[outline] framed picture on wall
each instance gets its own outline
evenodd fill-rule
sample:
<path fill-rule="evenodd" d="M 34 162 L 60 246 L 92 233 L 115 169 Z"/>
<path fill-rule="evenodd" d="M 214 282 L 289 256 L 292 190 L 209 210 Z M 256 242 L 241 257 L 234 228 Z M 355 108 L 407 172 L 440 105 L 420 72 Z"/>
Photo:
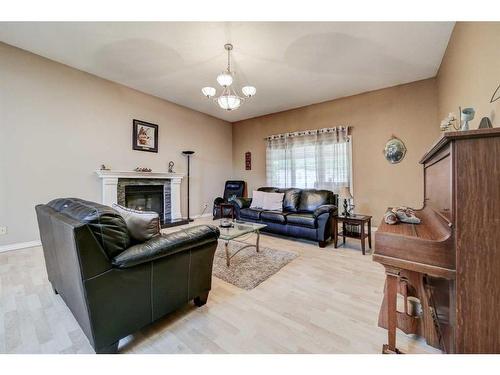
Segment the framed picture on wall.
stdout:
<path fill-rule="evenodd" d="M 133 149 L 135 150 L 153 152 L 158 152 L 158 125 L 139 120 L 134 119 L 133 122 L 132 140 L 133 144 Z"/>
<path fill-rule="evenodd" d="M 250 153 L 249 151 L 245 153 L 245 170 L 251 170 L 251 151 Z"/>

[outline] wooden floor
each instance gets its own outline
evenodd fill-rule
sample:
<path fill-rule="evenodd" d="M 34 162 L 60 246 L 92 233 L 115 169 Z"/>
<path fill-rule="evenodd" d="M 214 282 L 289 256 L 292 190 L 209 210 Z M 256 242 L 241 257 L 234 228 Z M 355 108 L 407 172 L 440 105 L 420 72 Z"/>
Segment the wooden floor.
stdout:
<path fill-rule="evenodd" d="M 199 309 L 191 305 L 127 338 L 120 342 L 120 353 L 379 353 L 386 340 L 386 331 L 377 327 L 377 317 L 382 296 L 384 273 L 381 266 L 371 261 L 371 255 L 362 256 L 358 240 L 347 241 L 348 247 L 335 249 L 332 244 L 323 249 L 312 243 L 265 235 L 261 235 L 261 246 L 296 251 L 300 256 L 253 290 L 246 291 L 214 278 L 208 303 Z M 41 247 L 0 253 L 0 353 L 93 353 L 92 348 L 70 312 L 59 296 L 54 295 L 47 279 Z M 419 340 L 398 333 L 398 348 L 411 353 L 437 353 L 438 351 Z M 200 219 L 190 225 L 212 222 L 207 219 Z"/>

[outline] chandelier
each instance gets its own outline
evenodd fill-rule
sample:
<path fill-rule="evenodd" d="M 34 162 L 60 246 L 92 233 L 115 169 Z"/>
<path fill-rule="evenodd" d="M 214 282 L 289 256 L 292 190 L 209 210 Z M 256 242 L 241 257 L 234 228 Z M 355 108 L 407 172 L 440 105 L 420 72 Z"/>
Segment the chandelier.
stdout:
<path fill-rule="evenodd" d="M 243 101 L 253 97 L 256 93 L 256 88 L 252 86 L 245 86 L 240 89 L 244 97 L 239 96 L 235 89 L 232 88 L 233 78 L 235 76 L 235 72 L 231 71 L 231 52 L 233 48 L 233 44 L 225 44 L 224 47 L 227 52 L 227 69 L 217 76 L 217 81 L 222 88 L 222 93 L 218 96 L 216 96 L 216 89 L 212 87 L 203 87 L 201 90 L 204 96 L 215 101 L 222 109 L 229 111 L 238 109 Z"/>

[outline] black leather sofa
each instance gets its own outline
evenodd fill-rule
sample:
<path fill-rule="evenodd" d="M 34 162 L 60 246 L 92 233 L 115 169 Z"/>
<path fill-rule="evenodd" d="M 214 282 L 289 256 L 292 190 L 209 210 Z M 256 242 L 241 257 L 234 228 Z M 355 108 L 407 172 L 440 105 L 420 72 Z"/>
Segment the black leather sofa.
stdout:
<path fill-rule="evenodd" d="M 55 292 L 59 293 L 73 314 L 97 353 L 113 353 L 117 351 L 119 340 L 177 309 L 192 300 L 198 307 L 206 303 L 211 286 L 213 259 L 219 233 L 218 229 L 208 225 L 194 227 L 166 235 L 158 235 L 143 243 L 134 243 L 131 239 L 124 219 L 111 207 L 75 198 L 55 199 L 45 205 L 36 206 L 37 216 L 49 280 Z"/>
<path fill-rule="evenodd" d="M 250 208 L 251 202 L 251 198 L 237 198 L 234 203 L 237 218 L 244 221 L 264 223 L 268 226 L 261 231 L 316 241 L 317 241 L 320 247 L 325 247 L 332 234 L 333 216 L 337 214 L 338 200 L 338 196 L 332 192 L 327 190 L 301 189 L 292 188 L 282 189 L 271 187 L 260 187 L 259 191 L 284 193 L 283 207 L 283 211 L 268 211 L 260 209 L 254 209 Z"/>

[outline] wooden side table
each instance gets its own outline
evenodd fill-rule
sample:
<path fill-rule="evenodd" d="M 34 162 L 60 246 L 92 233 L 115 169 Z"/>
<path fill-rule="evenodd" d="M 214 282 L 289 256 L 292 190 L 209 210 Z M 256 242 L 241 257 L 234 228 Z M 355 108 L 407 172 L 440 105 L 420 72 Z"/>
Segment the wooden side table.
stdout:
<path fill-rule="evenodd" d="M 345 245 L 345 237 L 352 238 L 361 240 L 362 255 L 365 255 L 365 239 L 368 238 L 368 245 L 371 250 L 371 220 L 372 216 L 357 214 L 351 214 L 350 216 L 336 215 L 333 219 L 333 223 L 334 247 L 337 248 L 338 237 L 342 235 L 343 241 L 343 245 Z M 338 225 L 340 221 L 342 224 L 342 230 L 339 234 L 338 229 Z M 365 230 L 365 224 L 367 224 L 367 233 Z M 355 228 L 359 228 L 359 231 L 355 230 Z"/>
<path fill-rule="evenodd" d="M 234 206 L 234 205 L 230 203 L 221 203 L 220 206 L 220 217 L 221 219 L 225 218 L 229 218 L 230 217 L 233 221 L 235 217 Z M 228 214 L 229 212 L 229 216 Z"/>

